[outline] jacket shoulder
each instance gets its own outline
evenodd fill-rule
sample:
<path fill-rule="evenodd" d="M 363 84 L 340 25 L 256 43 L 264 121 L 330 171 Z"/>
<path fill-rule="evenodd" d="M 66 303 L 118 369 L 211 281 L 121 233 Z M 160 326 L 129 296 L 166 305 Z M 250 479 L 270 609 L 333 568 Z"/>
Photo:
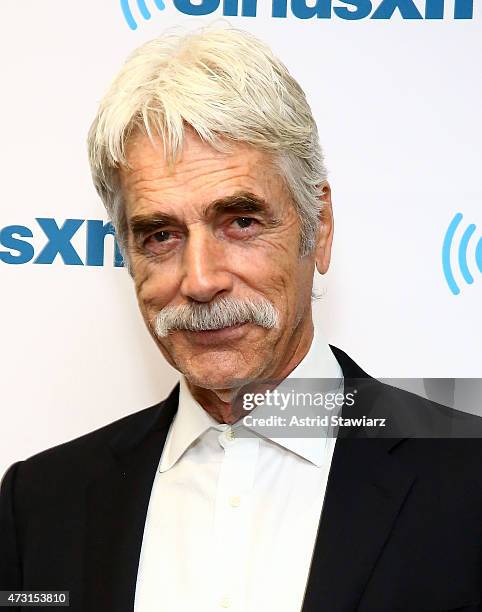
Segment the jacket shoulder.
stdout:
<path fill-rule="evenodd" d="M 53 479 L 60 483 L 64 478 L 71 481 L 75 478 L 81 478 L 91 473 L 99 466 L 99 462 L 104 464 L 112 460 L 112 455 L 110 449 L 111 442 L 121 435 L 129 435 L 147 428 L 161 412 L 166 400 L 163 400 L 157 404 L 123 417 L 86 434 L 39 452 L 24 460 L 16 463 L 21 479 L 25 482 L 48 485 L 48 481 Z"/>

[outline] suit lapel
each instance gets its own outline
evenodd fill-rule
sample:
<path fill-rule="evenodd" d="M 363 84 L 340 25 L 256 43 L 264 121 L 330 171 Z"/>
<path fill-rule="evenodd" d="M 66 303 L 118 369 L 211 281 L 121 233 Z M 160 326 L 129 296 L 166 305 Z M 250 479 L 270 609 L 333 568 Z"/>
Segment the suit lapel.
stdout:
<path fill-rule="evenodd" d="M 138 566 L 148 505 L 153 481 L 167 434 L 178 404 L 178 387 L 176 387 L 166 401 L 144 413 L 141 419 L 124 428 L 111 443 L 112 453 L 103 470 L 89 485 L 86 496 L 85 600 L 82 608 L 93 612 L 129 612 L 133 611 Z"/>
<path fill-rule="evenodd" d="M 346 612 L 355 610 L 404 500 L 410 489 L 415 475 L 405 473 L 388 453 L 388 444 L 394 440 L 343 438 L 337 440 L 318 534 L 315 545 L 312 564 L 302 612 L 313 612 L 323 609 L 333 612 Z"/>
<path fill-rule="evenodd" d="M 361 437 L 356 430 L 347 436 L 341 436 L 337 439 L 317 537 L 302 612 L 316 612 L 322 609 L 332 612 L 350 612 L 355 610 L 403 503 L 415 478 L 414 474 L 407 472 L 390 452 L 397 445 L 401 443 L 400 439 L 382 439 Z M 351 415 L 344 409 L 343 416 L 353 416 L 362 407 L 366 414 L 374 402 L 380 402 L 380 392 L 382 385 L 371 379 L 344 353 L 331 347 L 344 372 L 345 385 L 355 378 L 360 395 Z M 366 390 L 363 383 L 359 384 L 359 379 L 366 379 Z"/>

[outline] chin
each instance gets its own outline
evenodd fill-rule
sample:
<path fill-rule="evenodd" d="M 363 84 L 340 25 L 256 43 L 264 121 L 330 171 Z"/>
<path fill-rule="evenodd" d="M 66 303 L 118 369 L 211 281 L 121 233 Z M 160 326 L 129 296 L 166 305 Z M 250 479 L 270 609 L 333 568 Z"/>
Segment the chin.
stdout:
<path fill-rule="evenodd" d="M 208 357 L 206 356 L 197 363 L 190 362 L 189 366 L 180 369 L 191 383 L 202 388 L 214 390 L 220 390 L 234 388 L 241 386 L 254 376 L 255 369 L 251 363 L 249 367 L 243 364 L 244 367 L 240 367 L 240 362 L 239 355 L 232 359 L 226 359 L 226 352 L 217 359 L 213 356 Z"/>
<path fill-rule="evenodd" d="M 247 377 L 242 376 L 237 372 L 232 370 L 211 372 L 195 371 L 190 370 L 185 372 L 185 376 L 190 382 L 190 383 L 202 388 L 213 390 L 222 390 L 236 388 L 243 385 Z"/>

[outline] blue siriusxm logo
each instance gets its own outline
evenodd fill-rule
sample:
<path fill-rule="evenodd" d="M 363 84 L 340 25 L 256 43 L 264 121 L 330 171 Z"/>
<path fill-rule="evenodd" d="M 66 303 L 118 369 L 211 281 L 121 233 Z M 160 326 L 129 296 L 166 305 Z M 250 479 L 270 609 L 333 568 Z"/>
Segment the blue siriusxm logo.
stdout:
<path fill-rule="evenodd" d="M 339 18 L 345 20 L 359 20 L 368 18 L 382 20 L 389 20 L 396 14 L 406 20 L 473 19 L 474 0 L 316 0 L 271 0 L 271 17 L 276 18 L 285 18 L 292 16 L 301 19 L 309 19 L 313 18 L 326 19 Z M 225 17 L 257 17 L 258 0 L 168 0 L 178 12 L 191 16 L 209 15 L 218 11 Z M 139 27 L 131 7 L 137 5 L 135 12 L 148 21 L 152 16 L 145 0 L 120 0 L 121 9 L 128 25 L 133 31 Z M 166 8 L 164 0 L 147 0 L 161 12 Z"/>
<path fill-rule="evenodd" d="M 65 265 L 98 266 L 104 266 L 105 237 L 109 235 L 113 235 L 114 251 L 112 263 L 114 267 L 120 267 L 124 265 L 123 259 L 115 237 L 115 233 L 112 224 L 99 220 L 66 219 L 60 227 L 53 218 L 35 218 L 41 231 L 44 244 L 36 256 L 34 245 L 27 239 L 34 238 L 34 231 L 25 225 L 10 225 L 0 229 L 0 262 L 16 265 L 31 262 L 35 264 L 53 264 L 58 255 Z M 82 226 L 85 230 L 85 252 L 80 253 L 84 258 L 83 260 L 73 245 L 72 240 Z"/>
<path fill-rule="evenodd" d="M 449 225 L 444 238 L 442 250 L 442 264 L 444 276 L 449 288 L 453 295 L 459 295 L 460 289 L 455 279 L 451 263 L 452 257 L 452 251 L 456 249 L 456 261 L 462 277 L 467 284 L 473 284 L 474 278 L 469 269 L 467 258 L 470 241 L 476 230 L 476 224 L 469 224 L 463 232 L 458 245 L 458 250 L 454 244 L 455 234 L 463 218 L 462 213 L 456 213 Z M 482 272 L 482 236 L 475 247 L 475 264 L 481 274 Z"/>

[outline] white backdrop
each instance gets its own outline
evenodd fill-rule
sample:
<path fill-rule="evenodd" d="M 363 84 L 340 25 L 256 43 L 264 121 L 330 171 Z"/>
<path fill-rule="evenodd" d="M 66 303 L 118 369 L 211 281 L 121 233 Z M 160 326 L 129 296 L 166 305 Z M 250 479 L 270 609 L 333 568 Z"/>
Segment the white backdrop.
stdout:
<path fill-rule="evenodd" d="M 325 295 L 315 308 L 329 341 L 346 351 L 373 376 L 482 377 L 482 282 L 476 248 L 482 234 L 482 128 L 481 35 L 482 13 L 476 4 L 472 19 L 453 19 L 454 0 L 445 0 L 445 19 L 403 19 L 398 8 L 391 19 L 307 19 L 270 17 L 271 1 L 258 0 L 258 17 L 229 17 L 230 23 L 259 35 L 274 48 L 306 90 L 317 120 L 330 174 L 335 210 L 335 244 L 331 272 L 317 283 Z M 161 13 L 154 0 L 145 0 L 153 18 L 144 20 L 135 0 L 129 0 L 138 29 L 130 30 L 117 0 L 84 0 L 80 3 L 51 0 L 47 2 L 4 0 L 2 7 L 2 205 L 0 210 L 1 338 L 1 417 L 0 474 L 14 461 L 87 432 L 163 399 L 177 378 L 154 347 L 138 313 L 131 281 L 125 269 L 113 266 L 113 238 L 107 237 L 104 266 L 66 265 L 58 255 L 51 264 L 7 263 L 20 252 L 11 248 L 12 225 L 27 227 L 34 236 L 21 239 L 32 244 L 37 256 L 47 240 L 35 218 L 54 219 L 60 227 L 66 219 L 106 220 L 106 215 L 90 181 L 85 140 L 100 97 L 130 51 L 174 24 L 193 28 L 223 15 L 221 9 L 206 17 L 189 17 L 176 10 L 172 0 Z M 451 261 L 460 294 L 452 294 L 442 271 L 442 246 L 448 226 L 457 212 L 464 216 L 454 235 Z M 466 252 L 473 285 L 463 280 L 457 254 L 463 232 L 472 222 L 476 227 Z M 86 262 L 86 221 L 71 240 L 79 257 Z M 458 10 L 467 10 L 468 0 L 457 0 Z M 423 15 L 426 3 L 414 0 Z M 20 247 L 26 258 L 28 245 Z M 334 0 L 333 6 L 347 6 Z"/>

